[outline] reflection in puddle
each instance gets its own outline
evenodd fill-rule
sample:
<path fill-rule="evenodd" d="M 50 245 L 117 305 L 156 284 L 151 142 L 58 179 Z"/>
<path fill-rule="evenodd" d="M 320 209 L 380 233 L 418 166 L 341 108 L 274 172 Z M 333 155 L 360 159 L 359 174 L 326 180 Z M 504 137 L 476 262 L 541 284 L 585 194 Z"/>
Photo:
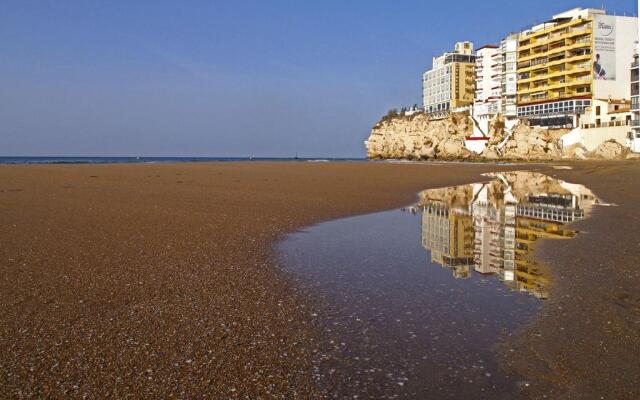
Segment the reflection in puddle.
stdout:
<path fill-rule="evenodd" d="M 337 398 L 363 398 L 514 399 L 521 394 L 516 377 L 507 376 L 497 364 L 492 347 L 532 319 L 540 306 L 540 299 L 549 297 L 549 278 L 530 255 L 539 238 L 570 238 L 577 233 L 565 227 L 566 223 L 584 218 L 589 206 L 597 201 L 592 193 L 582 186 L 568 184 L 539 174 L 518 172 L 491 175 L 486 183 L 423 191 L 418 204 L 408 212 L 390 211 L 330 221 L 291 235 L 278 246 L 283 267 L 317 302 L 316 309 L 310 311 L 315 325 L 322 333 L 316 360 L 316 376 L 319 385 Z"/>
<path fill-rule="evenodd" d="M 529 292 L 541 299 L 548 298 L 549 277 L 544 275 L 539 264 L 531 255 L 538 238 L 563 239 L 574 237 L 577 231 L 562 227 L 567 223 L 583 219 L 586 212 L 597 200 L 591 191 L 581 185 L 569 184 L 534 172 L 512 172 L 488 175 L 494 179 L 490 182 L 438 189 L 421 192 L 419 208 L 422 212 L 422 244 L 431 254 L 431 262 L 451 268 L 455 278 L 468 278 L 472 270 L 481 274 L 495 274 L 508 288 Z"/>

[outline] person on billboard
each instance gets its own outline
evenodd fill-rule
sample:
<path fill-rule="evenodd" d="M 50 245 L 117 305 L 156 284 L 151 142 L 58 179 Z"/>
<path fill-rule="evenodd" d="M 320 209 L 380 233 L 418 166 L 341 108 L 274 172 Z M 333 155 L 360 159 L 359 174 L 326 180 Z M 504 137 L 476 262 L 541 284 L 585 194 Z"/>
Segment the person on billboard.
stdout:
<path fill-rule="evenodd" d="M 596 54 L 596 60 L 594 63 L 594 73 L 595 79 L 606 79 L 606 72 L 602 66 L 600 62 L 600 54 Z"/>

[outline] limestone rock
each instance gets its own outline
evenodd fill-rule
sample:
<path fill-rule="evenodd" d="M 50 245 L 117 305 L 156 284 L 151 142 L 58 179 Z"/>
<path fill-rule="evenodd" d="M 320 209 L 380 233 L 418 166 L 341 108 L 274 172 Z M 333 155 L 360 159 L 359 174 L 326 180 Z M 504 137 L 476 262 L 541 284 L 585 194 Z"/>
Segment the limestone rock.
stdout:
<path fill-rule="evenodd" d="M 587 159 L 587 149 L 583 145 L 579 143 L 575 143 L 575 144 L 568 146 L 563 149 L 563 157 L 571 159 Z"/>
<path fill-rule="evenodd" d="M 627 149 L 619 143 L 614 140 L 610 140 L 600 144 L 596 149 L 592 151 L 589 155 L 594 158 L 607 159 L 611 160 L 616 159 L 625 159 L 627 155 Z"/>
<path fill-rule="evenodd" d="M 396 114 L 386 116 L 374 126 L 366 144 L 368 158 L 375 159 L 423 159 L 442 158 L 447 159 L 468 158 L 472 154 L 464 147 L 464 138 L 473 132 L 473 123 L 467 115 L 455 113 L 443 120 L 431 120 L 425 113 L 416 113 L 408 116 Z"/>
<path fill-rule="evenodd" d="M 500 154 L 498 153 L 494 147 L 487 147 L 482 154 L 483 157 L 490 160 L 495 160 L 500 158 Z"/>
<path fill-rule="evenodd" d="M 510 160 L 543 161 L 565 159 L 583 159 L 588 158 L 625 159 L 630 153 L 625 147 L 614 141 L 604 142 L 592 152 L 588 152 L 580 143 L 563 148 L 559 139 L 570 130 L 564 129 L 548 129 L 530 126 L 523 122 L 518 123 L 510 132 L 506 131 L 503 116 L 496 116 L 489 124 L 491 136 L 484 151 L 479 155 L 470 152 L 465 146 L 465 137 L 473 134 L 473 120 L 465 113 L 453 113 L 447 119 L 433 120 L 425 113 L 416 113 L 409 115 L 390 113 L 374 126 L 366 143 L 368 159 L 467 159 L 475 157 L 491 160 Z"/>
<path fill-rule="evenodd" d="M 439 155 L 445 158 L 454 158 L 460 155 L 465 148 L 463 139 L 453 134 L 450 138 L 444 140 L 440 143 L 438 147 Z"/>

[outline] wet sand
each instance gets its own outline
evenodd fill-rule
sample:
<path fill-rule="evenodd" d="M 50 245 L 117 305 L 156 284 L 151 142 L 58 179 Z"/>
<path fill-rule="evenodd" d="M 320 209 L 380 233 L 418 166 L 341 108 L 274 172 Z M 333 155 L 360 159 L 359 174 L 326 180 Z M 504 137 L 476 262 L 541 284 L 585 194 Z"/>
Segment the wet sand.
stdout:
<path fill-rule="evenodd" d="M 573 164 L 574 170 L 550 171 L 546 172 L 570 182 L 584 184 L 605 202 L 616 203 L 614 207 L 596 207 L 590 217 L 570 226 L 582 232 L 576 238 L 566 241 L 544 241 L 537 251 L 539 258 L 547 264 L 554 280 L 551 299 L 547 302 L 535 322 L 511 340 L 498 346 L 504 362 L 513 372 L 522 374 L 530 379 L 529 391 L 532 398 L 571 399 L 640 399 L 640 191 L 637 186 L 640 175 L 640 162 L 594 162 Z"/>
<path fill-rule="evenodd" d="M 318 348 L 318 334 L 309 313 L 312 300 L 279 272 L 272 245 L 289 232 L 323 220 L 398 207 L 412 202 L 419 190 L 478 181 L 481 173 L 505 168 L 493 165 L 354 163 L 215 163 L 191 164 L 0 166 L 0 303 L 0 397 L 165 397 L 318 398 L 324 395 L 315 388 L 310 361 Z M 640 163 L 586 163 L 575 165 L 572 171 L 551 171 L 558 177 L 586 185 L 604 200 L 617 203 L 620 207 L 600 208 L 587 220 L 575 225 L 587 233 L 569 242 L 546 242 L 539 253 L 551 262 L 556 279 L 551 299 L 533 325 L 498 347 L 505 349 L 504 366 L 530 380 L 529 391 L 535 398 L 543 393 L 574 398 L 603 394 L 607 398 L 638 398 L 637 378 L 640 374 L 640 323 L 638 211 L 640 192 L 633 186 L 640 173 Z"/>

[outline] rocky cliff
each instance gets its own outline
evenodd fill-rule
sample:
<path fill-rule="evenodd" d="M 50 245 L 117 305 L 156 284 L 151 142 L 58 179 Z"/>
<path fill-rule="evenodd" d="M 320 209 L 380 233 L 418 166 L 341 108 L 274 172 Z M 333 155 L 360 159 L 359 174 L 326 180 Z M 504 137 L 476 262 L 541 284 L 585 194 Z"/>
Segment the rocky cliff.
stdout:
<path fill-rule="evenodd" d="M 473 155 L 464 147 L 464 139 L 473 132 L 473 121 L 464 114 L 452 114 L 449 118 L 441 120 L 431 120 L 425 113 L 417 113 L 408 116 L 404 115 L 390 114 L 386 116 L 373 127 L 371 134 L 366 143 L 368 157 L 374 159 L 447 159 L 468 158 Z"/>
<path fill-rule="evenodd" d="M 427 114 L 419 113 L 408 115 L 390 113 L 379 121 L 373 128 L 366 144 L 368 159 L 397 159 L 490 160 L 523 160 L 538 161 L 564 159 L 605 158 L 631 158 L 627 149 L 618 143 L 609 141 L 602 144 L 591 153 L 579 144 L 563 149 L 559 138 L 570 131 L 566 129 L 547 129 L 531 127 L 522 123 L 518 124 L 509 132 L 505 130 L 504 120 L 499 116 L 490 123 L 490 138 L 484 151 L 479 154 L 469 151 L 465 145 L 465 138 L 473 133 L 473 120 L 465 113 L 453 113 L 447 119 L 431 120 Z"/>

